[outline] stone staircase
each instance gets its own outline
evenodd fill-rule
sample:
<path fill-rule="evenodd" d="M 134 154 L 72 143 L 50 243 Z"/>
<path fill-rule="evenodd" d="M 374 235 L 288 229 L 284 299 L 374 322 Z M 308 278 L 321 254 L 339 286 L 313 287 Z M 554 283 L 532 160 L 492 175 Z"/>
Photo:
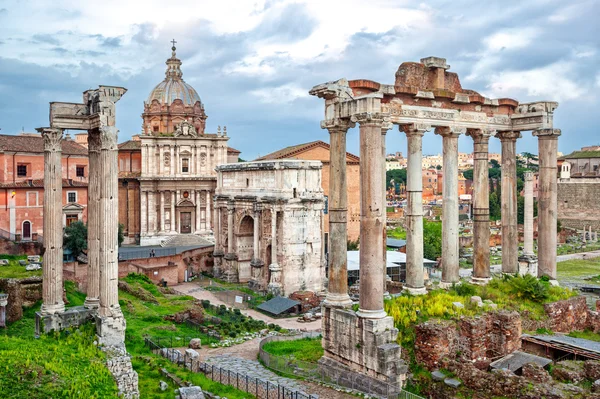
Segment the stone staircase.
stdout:
<path fill-rule="evenodd" d="M 209 238 L 213 238 L 210 236 L 201 236 L 193 234 L 181 234 L 170 237 L 161 242 L 161 247 L 170 247 L 193 246 L 203 246 L 212 245 L 215 243 Z"/>

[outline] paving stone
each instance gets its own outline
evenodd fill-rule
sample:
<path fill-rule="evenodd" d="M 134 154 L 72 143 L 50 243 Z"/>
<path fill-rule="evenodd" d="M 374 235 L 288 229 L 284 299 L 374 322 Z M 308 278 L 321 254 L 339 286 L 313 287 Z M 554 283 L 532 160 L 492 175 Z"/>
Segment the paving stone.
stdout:
<path fill-rule="evenodd" d="M 455 379 L 451 378 L 447 378 L 443 381 L 446 385 L 454 388 L 458 388 L 461 384 L 461 382 Z"/>
<path fill-rule="evenodd" d="M 446 379 L 446 378 L 445 374 L 438 370 L 437 370 L 433 372 L 432 373 L 432 377 L 434 381 L 442 381 Z"/>

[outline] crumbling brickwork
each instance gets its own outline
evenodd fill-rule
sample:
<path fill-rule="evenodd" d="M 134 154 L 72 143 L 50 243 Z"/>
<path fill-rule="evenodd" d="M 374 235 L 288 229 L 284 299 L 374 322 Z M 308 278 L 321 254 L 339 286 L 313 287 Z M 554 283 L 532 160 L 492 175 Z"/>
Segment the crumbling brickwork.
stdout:
<path fill-rule="evenodd" d="M 550 327 L 552 331 L 557 332 L 568 333 L 572 331 L 581 331 L 589 327 L 590 318 L 588 317 L 590 311 L 586 303 L 586 298 L 582 296 L 578 296 L 569 299 L 548 304 L 544 306 L 545 311 L 550 320 Z"/>

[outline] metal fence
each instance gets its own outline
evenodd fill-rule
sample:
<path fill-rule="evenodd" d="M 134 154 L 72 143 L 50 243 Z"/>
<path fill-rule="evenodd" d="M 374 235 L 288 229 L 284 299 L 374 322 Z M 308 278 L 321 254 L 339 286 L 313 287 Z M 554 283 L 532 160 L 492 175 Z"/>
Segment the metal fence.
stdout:
<path fill-rule="evenodd" d="M 195 358 L 185 355 L 175 349 L 164 347 L 163 345 L 171 341 L 163 340 L 155 341 L 149 338 L 145 338 L 145 345 L 151 349 L 158 351 L 160 355 L 168 359 L 174 363 L 182 366 L 193 372 L 202 372 L 207 377 L 222 384 L 231 386 L 254 395 L 258 399 L 318 399 L 318 396 L 312 395 L 258 378 L 250 376 L 246 374 L 222 368 L 218 366 L 199 361 Z"/>
<path fill-rule="evenodd" d="M 369 394 L 370 396 L 389 399 L 425 399 L 417 395 L 404 390 L 395 385 L 383 384 L 371 384 L 372 380 L 368 378 L 362 378 L 358 375 L 343 374 L 333 377 L 323 372 L 316 363 L 297 360 L 289 357 L 277 356 L 268 353 L 263 350 L 263 346 L 270 342 L 304 339 L 305 338 L 318 338 L 320 333 L 305 333 L 293 336 L 273 336 L 265 338 L 260 342 L 259 349 L 259 357 L 262 363 L 268 368 L 277 372 L 291 376 L 299 377 L 319 383 L 358 391 Z"/>
<path fill-rule="evenodd" d="M 140 250 L 128 251 L 119 251 L 118 257 L 120 261 L 138 259 L 150 258 L 151 251 L 154 251 L 154 257 L 170 256 L 176 254 L 176 248 L 172 247 L 167 248 L 157 248 Z"/>

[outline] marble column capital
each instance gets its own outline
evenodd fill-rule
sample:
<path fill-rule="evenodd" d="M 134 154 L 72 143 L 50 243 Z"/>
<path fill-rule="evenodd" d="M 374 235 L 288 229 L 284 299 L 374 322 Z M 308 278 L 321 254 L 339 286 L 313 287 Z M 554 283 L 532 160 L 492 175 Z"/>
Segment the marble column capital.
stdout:
<path fill-rule="evenodd" d="M 559 129 L 539 129 L 533 131 L 533 136 L 536 137 L 541 140 L 542 139 L 558 139 L 558 138 L 561 134 L 561 130 Z"/>
<path fill-rule="evenodd" d="M 399 130 L 403 132 L 408 136 L 420 136 L 422 137 L 425 133 L 426 132 L 431 130 L 433 128 L 429 125 L 423 124 L 410 124 L 406 125 L 401 125 L 399 126 Z"/>
<path fill-rule="evenodd" d="M 321 129 L 327 129 L 331 135 L 331 133 L 346 133 L 348 129 L 355 127 L 355 123 L 348 118 L 343 119 L 339 118 L 335 118 L 333 119 L 329 119 L 321 121 Z"/>
<path fill-rule="evenodd" d="M 364 112 L 352 115 L 351 120 L 352 122 L 356 122 L 363 126 L 377 126 L 381 127 L 385 123 L 387 122 L 387 114 L 376 112 Z"/>
<path fill-rule="evenodd" d="M 518 131 L 504 131 L 496 133 L 496 137 L 502 142 L 514 142 L 518 139 L 522 137 L 521 133 Z"/>
<path fill-rule="evenodd" d="M 496 135 L 496 131 L 495 130 L 483 129 L 474 129 L 468 128 L 470 129 L 467 129 L 466 135 L 472 137 L 473 141 L 484 142 L 489 142 L 489 138 Z"/>
<path fill-rule="evenodd" d="M 41 134 L 44 140 L 44 152 L 62 152 L 62 141 L 63 129 L 51 128 L 39 128 L 38 130 Z"/>
<path fill-rule="evenodd" d="M 462 134 L 466 134 L 467 130 L 467 128 L 463 127 L 451 127 L 447 126 L 441 127 L 443 126 L 438 126 L 437 128 L 436 126 L 434 133 L 437 135 L 444 137 L 457 138 Z"/>

